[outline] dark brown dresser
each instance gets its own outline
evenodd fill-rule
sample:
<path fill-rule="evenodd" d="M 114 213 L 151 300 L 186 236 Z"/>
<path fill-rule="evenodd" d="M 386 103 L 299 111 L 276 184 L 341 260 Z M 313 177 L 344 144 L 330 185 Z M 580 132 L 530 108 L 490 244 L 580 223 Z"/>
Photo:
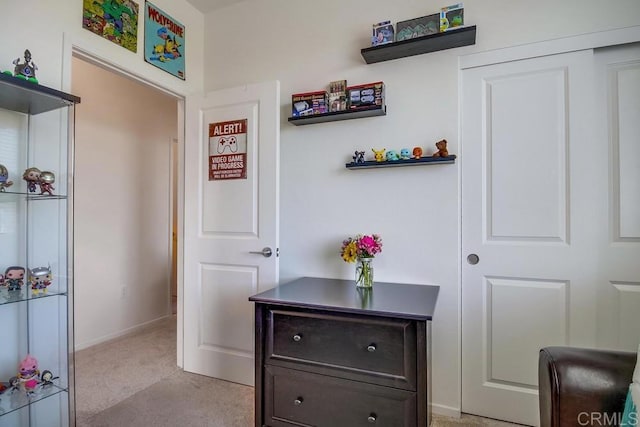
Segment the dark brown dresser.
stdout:
<path fill-rule="evenodd" d="M 353 281 L 305 277 L 248 298 L 255 303 L 255 427 L 289 427 L 293 426 L 342 427 L 380 426 L 389 427 L 425 427 L 431 423 L 430 325 L 440 287 L 376 282 L 372 290 L 357 290 Z"/>

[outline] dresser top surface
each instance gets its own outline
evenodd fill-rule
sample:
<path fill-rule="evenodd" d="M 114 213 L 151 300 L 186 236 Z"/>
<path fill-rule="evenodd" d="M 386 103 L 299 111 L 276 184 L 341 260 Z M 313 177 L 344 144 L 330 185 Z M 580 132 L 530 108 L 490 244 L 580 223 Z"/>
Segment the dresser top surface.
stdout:
<path fill-rule="evenodd" d="M 320 309 L 361 314 L 382 315 L 421 320 L 432 320 L 439 291 L 439 287 L 430 285 L 416 285 L 395 283 L 375 282 L 372 289 L 368 290 L 357 289 L 353 281 L 334 279 L 304 277 L 250 297 L 249 300 L 253 302 L 296 307 Z"/>

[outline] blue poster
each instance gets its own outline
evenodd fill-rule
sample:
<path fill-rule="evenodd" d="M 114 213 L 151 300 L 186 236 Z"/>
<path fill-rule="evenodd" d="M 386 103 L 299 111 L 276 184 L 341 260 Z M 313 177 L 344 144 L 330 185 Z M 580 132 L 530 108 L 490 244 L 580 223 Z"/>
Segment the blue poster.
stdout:
<path fill-rule="evenodd" d="M 185 30 L 184 26 L 148 1 L 145 1 L 145 26 L 144 53 L 145 61 L 158 67 L 181 79 L 185 80 L 185 60 L 184 56 L 185 48 Z"/>

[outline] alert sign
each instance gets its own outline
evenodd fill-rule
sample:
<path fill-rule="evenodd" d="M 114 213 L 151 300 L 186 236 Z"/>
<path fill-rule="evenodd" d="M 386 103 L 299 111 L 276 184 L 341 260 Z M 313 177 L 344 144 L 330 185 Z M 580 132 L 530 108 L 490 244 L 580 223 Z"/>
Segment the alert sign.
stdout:
<path fill-rule="evenodd" d="M 238 179 L 247 179 L 247 119 L 240 120 L 228 121 L 209 124 L 209 181 L 217 180 Z"/>

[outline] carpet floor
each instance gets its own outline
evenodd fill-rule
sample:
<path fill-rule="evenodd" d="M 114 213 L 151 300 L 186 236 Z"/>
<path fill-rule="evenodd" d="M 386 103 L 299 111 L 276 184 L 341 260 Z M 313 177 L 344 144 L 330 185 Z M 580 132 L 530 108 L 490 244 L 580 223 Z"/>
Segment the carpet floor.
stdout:
<path fill-rule="evenodd" d="M 77 352 L 76 357 L 76 418 L 78 427 L 236 427 L 252 427 L 254 422 L 254 388 L 185 372 L 176 366 L 176 317 L 170 317 L 133 334 Z M 431 427 L 475 426 L 494 427 L 512 427 L 517 425 L 464 414 L 461 418 L 451 418 L 434 415 Z"/>

